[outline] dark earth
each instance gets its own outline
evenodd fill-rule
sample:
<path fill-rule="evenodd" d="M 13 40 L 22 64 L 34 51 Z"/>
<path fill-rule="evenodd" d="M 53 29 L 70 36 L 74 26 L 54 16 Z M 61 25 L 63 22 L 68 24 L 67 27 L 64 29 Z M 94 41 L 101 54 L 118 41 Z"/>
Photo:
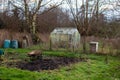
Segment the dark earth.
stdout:
<path fill-rule="evenodd" d="M 79 62 L 87 61 L 87 59 L 85 58 L 80 58 L 82 57 L 78 58 L 66 57 L 62 57 L 48 56 L 43 56 L 45 57 L 41 56 L 36 56 L 38 57 L 34 56 L 32 59 L 30 56 L 26 56 L 28 57 L 22 59 L 16 56 L 20 55 L 16 53 L 13 53 L 9 54 L 11 53 L 7 54 L 6 53 L 5 58 L 7 60 L 0 61 L 0 65 L 2 65 L 8 67 L 18 68 L 24 70 L 34 71 L 49 70 L 59 69 L 60 67 L 69 66 L 71 64 L 73 64 Z"/>
<path fill-rule="evenodd" d="M 53 70 L 59 68 L 61 66 L 67 66 L 73 63 L 79 62 L 84 60 L 80 58 L 74 58 L 60 57 L 54 57 L 56 58 L 51 58 L 39 60 L 31 61 L 30 62 L 26 61 L 17 63 L 17 66 L 15 67 L 25 70 L 35 71 L 46 70 Z"/>

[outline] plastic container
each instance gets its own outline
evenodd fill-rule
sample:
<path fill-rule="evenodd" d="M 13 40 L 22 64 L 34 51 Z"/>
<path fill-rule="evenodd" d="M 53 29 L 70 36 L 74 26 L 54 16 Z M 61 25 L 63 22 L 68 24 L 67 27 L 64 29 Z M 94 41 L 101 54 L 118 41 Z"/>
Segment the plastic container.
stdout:
<path fill-rule="evenodd" d="M 11 48 L 18 48 L 18 41 L 16 40 L 12 40 L 11 43 Z"/>
<path fill-rule="evenodd" d="M 4 54 L 4 51 L 2 50 L 0 50 L 0 56 Z"/>
<path fill-rule="evenodd" d="M 10 42 L 12 41 L 8 40 L 4 40 L 4 44 L 3 47 L 6 48 L 10 48 Z"/>

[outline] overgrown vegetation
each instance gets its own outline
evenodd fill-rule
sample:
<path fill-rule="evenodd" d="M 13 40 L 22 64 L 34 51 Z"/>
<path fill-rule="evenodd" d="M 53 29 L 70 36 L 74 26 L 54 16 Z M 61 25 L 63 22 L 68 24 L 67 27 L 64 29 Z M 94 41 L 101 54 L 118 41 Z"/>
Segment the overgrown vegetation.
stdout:
<path fill-rule="evenodd" d="M 120 58 L 118 57 L 108 56 L 109 60 L 109 62 L 107 65 L 105 62 L 105 57 L 104 55 L 88 54 L 87 56 L 83 54 L 81 54 L 81 57 L 87 58 L 87 61 L 85 62 L 81 62 L 69 65 L 69 66 L 58 68 L 60 69 L 50 70 L 45 70 L 38 72 L 33 72 L 25 70 L 21 70 L 16 68 L 9 68 L 1 66 L 0 69 L 0 79 L 3 80 L 22 80 L 20 79 L 25 80 L 119 80 L 120 78 Z M 76 55 L 77 54 L 73 54 L 68 52 L 68 53 L 60 51 L 45 51 L 44 54 L 48 56 L 48 55 L 53 56 L 65 56 L 72 57 Z M 25 52 L 29 52 L 29 50 L 26 50 L 22 49 L 24 50 L 20 49 L 23 50 L 21 52 L 19 48 L 18 50 L 14 51 L 16 52 L 16 51 L 20 52 L 19 54 L 21 54 Z M 8 52 L 12 52 L 15 50 L 10 50 L 10 48 Z M 61 53 L 61 55 L 59 54 Z M 18 56 L 20 55 L 16 55 Z M 65 55 L 62 55 L 63 54 Z"/>

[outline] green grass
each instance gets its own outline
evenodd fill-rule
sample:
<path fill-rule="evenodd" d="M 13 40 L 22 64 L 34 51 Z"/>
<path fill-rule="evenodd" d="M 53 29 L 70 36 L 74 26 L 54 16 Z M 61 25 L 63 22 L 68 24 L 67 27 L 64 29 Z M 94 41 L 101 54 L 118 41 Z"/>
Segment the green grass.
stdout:
<path fill-rule="evenodd" d="M 74 64 L 69 65 L 71 66 L 62 67 L 59 69 L 52 70 L 37 72 L 33 72 L 25 70 L 22 70 L 14 68 L 9 68 L 1 66 L 0 69 L 0 80 L 120 80 L 120 57 L 118 56 L 119 57 L 108 56 L 108 64 L 105 63 L 105 58 L 107 57 L 103 55 L 87 54 L 89 55 L 81 54 L 81 57 L 88 58 L 87 62 L 81 62 Z M 71 52 L 55 51 L 44 51 L 43 54 L 47 56 L 56 56 L 73 57 L 77 57 L 80 55 Z M 20 57 L 21 54 L 21 56 L 25 56 L 25 54 L 33 50 L 30 49 L 7 49 L 6 52 L 12 52 L 16 53 L 16 57 L 14 54 L 15 59 L 19 58 L 21 59 L 26 57 Z M 20 55 L 18 55 L 19 53 Z"/>
<path fill-rule="evenodd" d="M 53 51 L 45 50 L 47 51 L 43 51 L 43 55 L 46 56 L 51 56 L 64 57 L 78 57 L 79 54 L 76 53 L 76 55 L 74 52 L 62 51 Z M 9 54 L 16 53 L 19 55 L 17 56 L 24 56 L 28 53 L 34 50 L 35 49 L 20 49 L 22 48 L 16 49 L 9 48 L 7 49 L 1 49 L 4 50 L 5 54 Z M 39 50 L 39 49 L 38 48 L 38 50 Z"/>
<path fill-rule="evenodd" d="M 16 49 L 9 48 L 5 49 L 2 48 L 2 51 L 3 49 L 5 53 L 10 53 L 8 52 L 13 53 L 27 53 L 33 50 L 31 49 L 24 49 L 20 48 Z"/>
<path fill-rule="evenodd" d="M 0 70 L 0 78 L 3 80 L 120 80 L 120 70 L 118 65 L 118 61 L 116 60 L 111 60 L 109 64 L 105 64 L 103 61 L 91 60 L 91 61 L 79 63 L 65 67 L 60 68 L 62 69 L 58 69 L 51 71 L 52 70 L 47 71 L 37 72 L 33 72 L 22 70 L 9 68 L 1 67 Z M 114 61 L 116 62 L 113 62 Z"/>
<path fill-rule="evenodd" d="M 45 51 L 44 50 L 43 55 L 50 56 L 65 57 L 79 57 L 79 55 L 80 54 L 71 52 L 63 51 Z"/>

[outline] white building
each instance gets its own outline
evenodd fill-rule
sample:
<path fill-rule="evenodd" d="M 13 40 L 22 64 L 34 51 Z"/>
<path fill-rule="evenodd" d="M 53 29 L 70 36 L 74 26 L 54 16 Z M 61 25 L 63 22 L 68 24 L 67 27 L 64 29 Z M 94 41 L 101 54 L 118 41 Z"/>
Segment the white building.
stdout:
<path fill-rule="evenodd" d="M 55 28 L 52 32 L 50 36 L 51 36 L 51 39 L 52 45 L 64 48 L 65 47 L 78 47 L 80 43 L 80 35 L 77 29 L 78 28 Z"/>

